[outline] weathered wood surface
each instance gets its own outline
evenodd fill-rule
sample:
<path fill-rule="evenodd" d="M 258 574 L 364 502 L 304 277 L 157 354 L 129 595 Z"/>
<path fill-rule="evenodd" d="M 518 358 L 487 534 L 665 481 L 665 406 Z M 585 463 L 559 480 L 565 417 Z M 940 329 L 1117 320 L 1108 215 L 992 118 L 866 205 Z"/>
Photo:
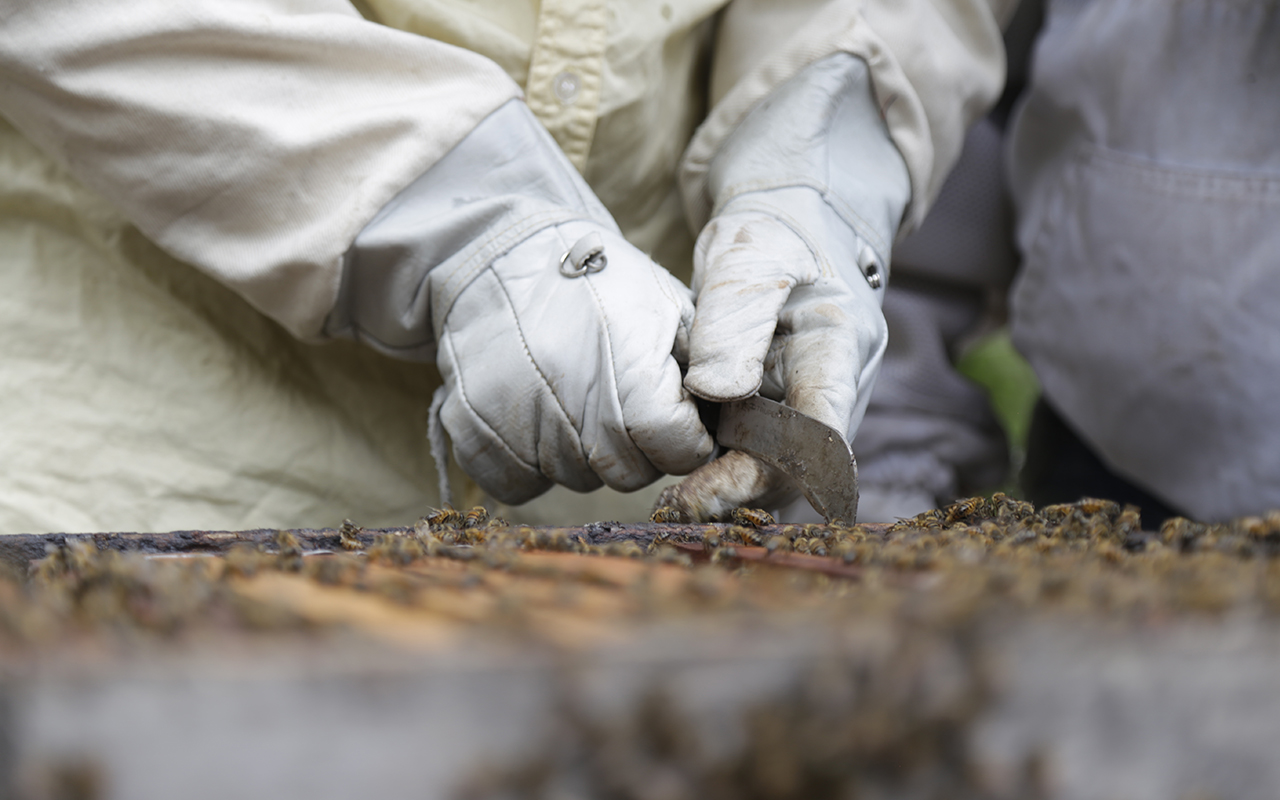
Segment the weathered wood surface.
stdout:
<path fill-rule="evenodd" d="M 57 547 L 72 541 L 90 541 L 100 549 L 156 555 L 185 555 L 225 553 L 238 544 L 270 547 L 279 529 L 252 529 L 239 531 L 208 531 L 198 530 L 155 533 L 116 532 L 108 533 L 61 533 L 0 535 L 0 560 L 23 570 L 34 560 L 45 557 L 48 547 Z M 672 534 L 700 533 L 709 527 L 728 528 L 727 524 L 620 523 L 614 522 L 595 522 L 579 527 L 543 527 L 536 530 L 559 530 L 597 545 L 628 541 L 646 546 L 661 532 Z M 341 549 L 338 529 L 287 529 L 308 551 Z M 371 545 L 378 535 L 386 533 L 408 534 L 414 530 L 409 527 L 359 529 L 356 535 L 365 545 Z M 767 535 L 781 530 L 782 524 L 762 528 Z M 863 527 L 873 530 L 884 530 L 888 525 L 872 524 Z"/>

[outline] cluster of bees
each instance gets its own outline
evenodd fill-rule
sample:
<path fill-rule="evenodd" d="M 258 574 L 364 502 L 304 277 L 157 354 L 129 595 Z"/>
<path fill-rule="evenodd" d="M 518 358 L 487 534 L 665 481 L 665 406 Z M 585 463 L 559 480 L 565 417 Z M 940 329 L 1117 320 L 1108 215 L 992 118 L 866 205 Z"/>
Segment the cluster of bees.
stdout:
<path fill-rule="evenodd" d="M 739 557 L 738 547 L 760 547 L 770 554 L 795 553 L 818 556 L 832 556 L 850 564 L 856 556 L 852 545 L 866 540 L 868 533 L 866 527 L 835 525 L 777 525 L 771 514 L 759 509 L 739 508 L 732 511 L 729 525 L 708 525 L 696 530 L 678 528 L 658 530 L 649 547 L 649 553 L 659 553 L 674 544 L 699 544 L 709 553 L 713 563 L 731 562 Z M 664 507 L 654 512 L 651 521 L 662 522 L 681 511 Z"/>
<path fill-rule="evenodd" d="M 52 629 L 120 627 L 164 633 L 180 630 L 193 620 L 224 619 L 250 629 L 290 624 L 288 615 L 252 614 L 227 591 L 228 580 L 268 571 L 296 574 L 324 585 L 345 586 L 394 598 L 409 596 L 394 571 L 444 559 L 481 576 L 487 571 L 529 574 L 528 553 L 544 552 L 641 560 L 691 570 L 718 570 L 743 586 L 786 583 L 777 607 L 818 603 L 823 609 L 862 614 L 872 607 L 890 608 L 922 593 L 942 607 L 975 607 L 990 601 L 1033 609 L 1055 607 L 1213 612 L 1250 605 L 1280 613 L 1280 512 L 1215 524 L 1170 519 L 1157 531 L 1143 531 L 1139 509 L 1096 499 L 1039 508 L 999 493 L 989 498 L 970 498 L 891 525 L 786 525 L 759 510 L 738 509 L 726 524 L 694 525 L 664 522 L 666 510 L 655 512 L 655 524 L 630 527 L 607 542 L 583 528 L 551 529 L 514 525 L 490 517 L 484 508 L 434 510 L 410 529 L 371 534 L 348 520 L 339 528 L 336 552 L 318 558 L 287 532 L 278 532 L 269 546 L 237 545 L 222 557 L 148 561 L 140 555 L 101 551 L 85 540 L 55 548 L 27 575 L 0 580 L 0 634 L 26 640 Z M 840 567 L 833 579 L 810 566 L 833 562 Z M 580 579 L 571 570 L 563 580 L 568 584 Z"/>

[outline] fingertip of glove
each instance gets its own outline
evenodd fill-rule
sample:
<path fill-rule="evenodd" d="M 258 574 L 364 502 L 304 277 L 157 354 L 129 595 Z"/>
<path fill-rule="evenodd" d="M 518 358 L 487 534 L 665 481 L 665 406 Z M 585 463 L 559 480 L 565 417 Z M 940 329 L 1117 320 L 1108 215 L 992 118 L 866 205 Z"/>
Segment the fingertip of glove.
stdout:
<path fill-rule="evenodd" d="M 759 390 L 762 382 L 762 370 L 758 365 L 755 370 L 734 369 L 729 365 L 717 363 L 691 366 L 684 379 L 684 387 L 699 398 L 716 402 L 726 402 L 743 399 L 751 396 Z"/>

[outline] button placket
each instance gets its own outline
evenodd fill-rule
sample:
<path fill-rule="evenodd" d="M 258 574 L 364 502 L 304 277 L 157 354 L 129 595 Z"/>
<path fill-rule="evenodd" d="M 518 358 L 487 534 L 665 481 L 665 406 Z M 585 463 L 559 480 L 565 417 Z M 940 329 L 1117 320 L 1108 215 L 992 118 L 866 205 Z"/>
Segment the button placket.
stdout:
<path fill-rule="evenodd" d="M 604 0 L 543 0 L 534 45 L 526 91 L 526 102 L 580 172 L 584 168 L 594 135 L 600 100 L 604 54 L 607 43 L 607 8 Z"/>

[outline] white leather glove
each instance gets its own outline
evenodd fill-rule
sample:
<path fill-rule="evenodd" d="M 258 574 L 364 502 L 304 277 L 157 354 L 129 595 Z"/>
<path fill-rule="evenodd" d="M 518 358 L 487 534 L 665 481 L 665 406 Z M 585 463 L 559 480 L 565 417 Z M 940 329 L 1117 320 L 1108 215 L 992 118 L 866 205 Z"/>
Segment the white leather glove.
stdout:
<path fill-rule="evenodd" d="M 715 448 L 682 381 L 680 363 L 694 312 L 689 289 L 622 238 L 615 223 L 540 124 L 521 101 L 512 101 L 484 121 L 459 145 L 380 213 L 355 240 L 339 305 L 328 324 L 333 334 L 353 336 L 400 357 L 427 357 L 434 348 L 444 381 L 433 406 L 452 442 L 454 457 L 485 491 L 505 503 L 524 503 L 557 483 L 585 492 L 606 485 L 625 491 L 638 489 L 665 473 L 685 474 L 707 460 Z"/>
<path fill-rule="evenodd" d="M 697 396 L 720 403 L 756 394 L 782 401 L 842 432 L 851 440 L 864 414 L 887 341 L 887 327 L 880 308 L 892 241 L 911 192 L 906 166 L 889 137 L 874 100 L 865 62 L 848 54 L 836 54 L 811 65 L 763 101 L 730 136 L 710 166 L 709 183 L 717 211 L 699 236 L 695 252 L 694 286 L 697 310 L 690 341 L 690 365 L 684 384 Z M 795 498 L 796 490 L 781 474 L 741 453 L 731 453 L 703 467 L 659 500 L 681 508 L 695 519 L 713 518 L 741 505 L 775 507 Z"/>

